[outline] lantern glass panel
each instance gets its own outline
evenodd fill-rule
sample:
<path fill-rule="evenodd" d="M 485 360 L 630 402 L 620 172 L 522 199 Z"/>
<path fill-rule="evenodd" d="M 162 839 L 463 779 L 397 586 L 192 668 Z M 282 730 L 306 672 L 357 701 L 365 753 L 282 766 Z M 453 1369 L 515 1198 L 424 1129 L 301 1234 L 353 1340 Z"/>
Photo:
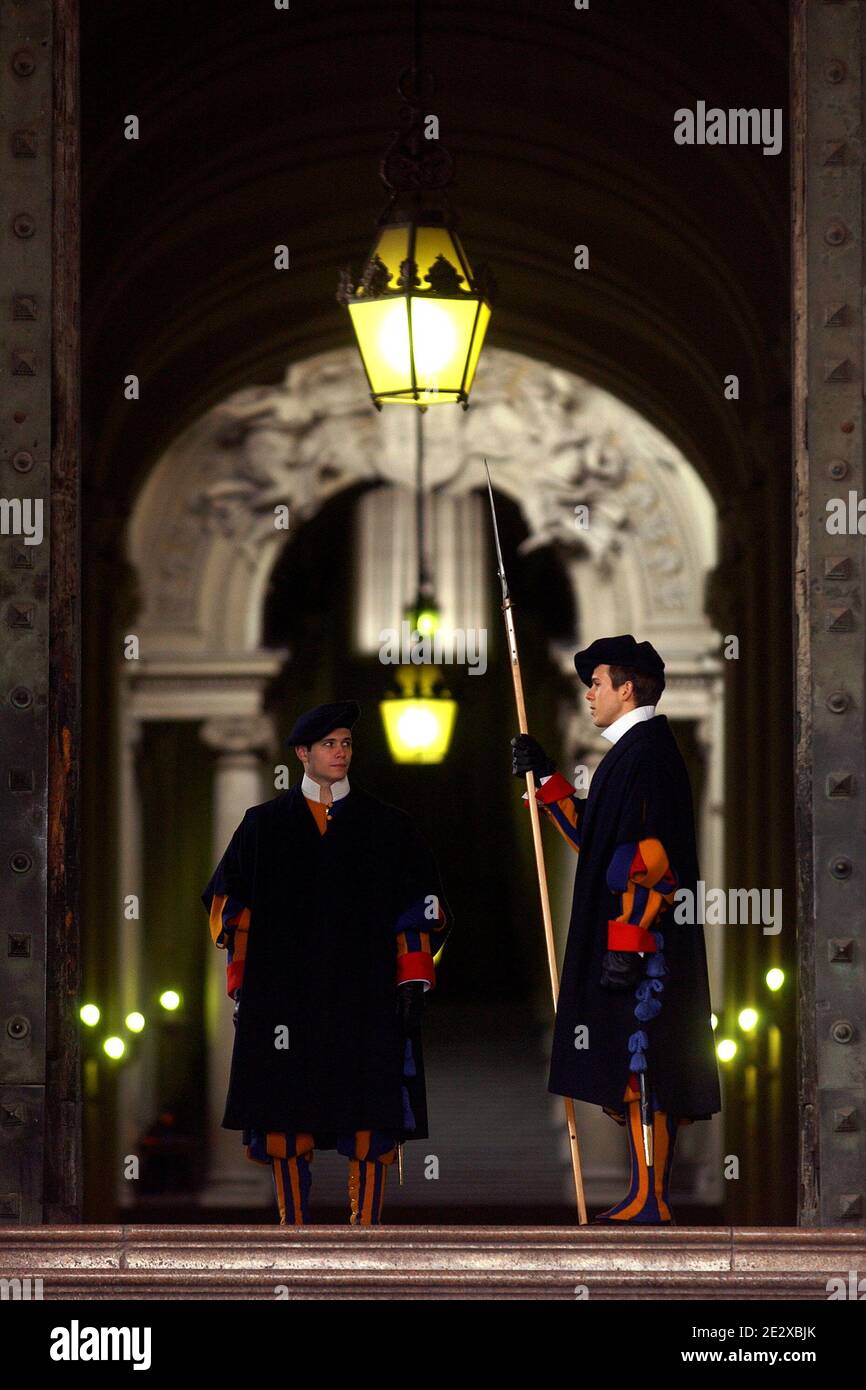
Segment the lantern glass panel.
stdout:
<path fill-rule="evenodd" d="M 478 305 L 476 300 L 441 299 L 427 300 L 414 296 L 411 301 L 412 335 L 418 389 L 431 393 L 460 390 L 466 363 L 472 343 L 472 331 Z"/>
<path fill-rule="evenodd" d="M 353 303 L 348 306 L 356 336 L 373 392 L 379 394 L 411 390 L 412 386 L 409 341 L 409 330 L 406 297 L 400 296 L 392 299 Z"/>
<path fill-rule="evenodd" d="M 389 289 L 399 289 L 398 279 L 401 263 L 408 257 L 409 228 L 407 224 L 400 226 L 385 226 L 375 246 L 370 259 L 376 254 L 386 266 L 390 273 Z"/>
<path fill-rule="evenodd" d="M 428 293 L 432 290 L 425 277 L 440 254 L 448 261 L 458 274 L 464 277 L 459 286 L 461 292 L 468 292 L 470 287 L 465 278 L 465 273 L 455 241 L 449 230 L 443 227 L 419 225 L 416 230 L 415 260 L 417 264 L 421 292 Z M 467 269 L 471 275 L 471 267 Z"/>
<path fill-rule="evenodd" d="M 465 384 L 465 391 L 467 395 L 473 383 L 475 372 L 491 315 L 491 311 L 485 302 L 480 302 L 478 319 L 472 344 Z"/>

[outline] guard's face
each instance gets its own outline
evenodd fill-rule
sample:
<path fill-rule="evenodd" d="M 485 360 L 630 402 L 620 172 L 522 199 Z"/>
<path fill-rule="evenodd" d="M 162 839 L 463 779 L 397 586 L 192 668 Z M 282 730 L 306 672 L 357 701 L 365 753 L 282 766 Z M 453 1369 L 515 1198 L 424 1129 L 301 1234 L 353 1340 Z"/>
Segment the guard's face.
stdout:
<path fill-rule="evenodd" d="M 626 681 L 617 690 L 611 685 L 609 664 L 596 666 L 593 671 L 591 684 L 587 691 L 586 697 L 593 723 L 599 728 L 606 728 L 630 708 L 633 689 L 630 681 Z"/>
<path fill-rule="evenodd" d="M 300 747 L 296 750 L 309 776 L 327 781 L 338 781 L 347 775 L 352 755 L 352 734 L 348 728 L 335 728 L 324 738 L 313 743 L 308 748 Z"/>

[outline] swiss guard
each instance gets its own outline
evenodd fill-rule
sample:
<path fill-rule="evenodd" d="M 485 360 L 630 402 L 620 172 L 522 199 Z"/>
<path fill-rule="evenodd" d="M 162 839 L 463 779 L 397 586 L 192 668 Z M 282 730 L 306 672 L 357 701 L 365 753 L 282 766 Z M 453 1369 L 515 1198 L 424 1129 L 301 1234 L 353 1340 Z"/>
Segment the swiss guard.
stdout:
<path fill-rule="evenodd" d="M 407 815 L 349 783 L 353 727 L 361 711 L 354 700 L 318 706 L 299 717 L 287 741 L 305 767 L 301 783 L 246 812 L 202 896 L 215 945 L 227 951 L 227 992 L 235 1001 L 235 1037 L 223 1128 L 242 1130 L 248 1159 L 271 1167 L 281 1224 L 307 1225 L 314 1149 L 336 1149 L 349 1160 L 350 1224 L 367 1225 L 380 1223 L 387 1170 L 403 1141 L 428 1136 L 425 1083 L 420 1030 L 424 994 L 435 985 L 435 962 L 448 929 L 445 903 L 434 858 Z"/>
<path fill-rule="evenodd" d="M 674 1224 L 668 1191 L 677 1130 L 682 1124 L 711 1118 L 721 1107 L 702 925 L 681 925 L 671 919 L 675 892 L 685 889 L 696 895 L 699 873 L 691 792 L 686 766 L 667 719 L 655 709 L 665 686 L 664 663 L 652 645 L 629 634 L 597 640 L 574 657 L 593 722 L 611 746 L 594 772 L 587 799 L 581 800 L 534 738 L 523 734 L 512 740 L 512 771 L 519 776 L 535 773 L 539 805 L 578 856 L 572 909 L 555 1026 L 549 1082 L 550 1092 L 597 1104 L 626 1129 L 631 1157 L 631 1184 L 624 1199 L 593 1219 L 604 1223 Z"/>

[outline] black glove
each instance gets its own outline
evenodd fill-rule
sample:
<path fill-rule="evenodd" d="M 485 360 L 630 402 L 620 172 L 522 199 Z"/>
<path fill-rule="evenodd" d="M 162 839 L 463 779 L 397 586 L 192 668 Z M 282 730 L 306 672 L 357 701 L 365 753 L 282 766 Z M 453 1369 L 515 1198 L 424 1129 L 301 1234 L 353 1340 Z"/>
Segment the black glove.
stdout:
<path fill-rule="evenodd" d="M 623 991 L 634 989 L 642 978 L 644 961 L 638 952 L 614 951 L 608 949 L 603 958 L 600 984 L 604 987 L 616 991 Z"/>
<path fill-rule="evenodd" d="M 530 734 L 520 734 L 511 740 L 512 752 L 512 774 L 523 777 L 530 771 L 538 778 L 552 774 L 555 770 L 555 765 L 538 742 Z"/>
<path fill-rule="evenodd" d="M 241 996 L 241 989 L 236 989 L 232 996 L 235 1001 L 235 1005 L 232 1016 L 233 1024 L 236 1028 L 238 1020 L 240 996 Z"/>
<path fill-rule="evenodd" d="M 406 982 L 397 987 L 397 1017 L 402 1036 L 407 1037 L 417 1034 L 421 1028 L 423 1015 L 425 990 L 423 980 Z"/>

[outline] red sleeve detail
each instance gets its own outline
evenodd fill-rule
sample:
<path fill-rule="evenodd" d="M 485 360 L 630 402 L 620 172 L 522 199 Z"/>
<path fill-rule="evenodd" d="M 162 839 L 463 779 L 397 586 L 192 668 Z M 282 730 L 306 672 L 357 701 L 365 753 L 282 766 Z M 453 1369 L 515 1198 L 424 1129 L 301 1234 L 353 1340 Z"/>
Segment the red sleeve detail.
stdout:
<path fill-rule="evenodd" d="M 432 954 L 422 951 L 404 953 L 397 958 L 397 984 L 420 980 L 426 981 L 432 989 L 435 985 L 435 969 Z"/>
<path fill-rule="evenodd" d="M 615 951 L 636 952 L 642 951 L 650 953 L 655 952 L 657 948 L 655 939 L 651 932 L 631 923 L 608 920 L 608 934 L 607 949 Z"/>
<path fill-rule="evenodd" d="M 244 966 L 245 963 L 243 959 L 234 959 L 227 967 L 227 994 L 231 997 L 236 989 L 241 988 L 243 982 Z"/>
<path fill-rule="evenodd" d="M 567 798 L 574 794 L 575 789 L 559 771 L 553 773 L 543 786 L 536 786 L 536 800 L 544 804 L 551 804 Z"/>

